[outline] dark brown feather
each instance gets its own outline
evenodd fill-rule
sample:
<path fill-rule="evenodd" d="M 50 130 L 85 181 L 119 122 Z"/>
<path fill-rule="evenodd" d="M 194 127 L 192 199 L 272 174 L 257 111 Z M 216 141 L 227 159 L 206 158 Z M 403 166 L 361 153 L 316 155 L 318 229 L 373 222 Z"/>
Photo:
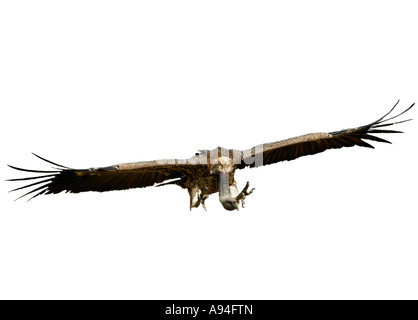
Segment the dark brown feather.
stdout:
<path fill-rule="evenodd" d="M 73 169 L 56 163 L 34 154 L 38 158 L 57 167 L 55 171 L 46 171 L 26 169 L 10 166 L 15 170 L 43 175 L 13 179 L 8 181 L 40 180 L 12 190 L 14 191 L 37 186 L 19 198 L 35 193 L 29 200 L 43 194 L 54 194 L 62 192 L 78 193 L 89 191 L 102 192 L 106 191 L 148 187 L 168 180 L 179 179 L 174 183 L 184 188 L 196 187 L 208 189 L 208 193 L 217 192 L 218 182 L 212 175 L 210 161 L 215 151 L 219 157 L 224 151 L 232 158 L 236 150 L 227 150 L 220 147 L 211 151 L 202 151 L 194 157 L 187 160 L 168 160 L 128 163 L 104 167 L 85 169 Z M 248 166 L 253 167 L 260 165 L 267 165 L 283 161 L 293 160 L 303 156 L 317 154 L 329 149 L 358 146 L 370 148 L 375 148 L 364 140 L 388 143 L 390 142 L 374 135 L 382 133 L 401 133 L 401 131 L 380 129 L 384 127 L 405 122 L 410 120 L 387 123 L 387 121 L 397 118 L 412 108 L 414 104 L 401 113 L 392 117 L 387 118 L 397 105 L 399 100 L 390 111 L 378 120 L 364 126 L 327 133 L 317 133 L 304 135 L 276 142 L 263 144 L 263 148 L 255 147 L 238 153 L 241 163 L 236 164 L 238 169 Z M 255 159 L 263 159 L 261 164 Z"/>
<path fill-rule="evenodd" d="M 318 133 L 305 135 L 272 143 L 263 144 L 262 154 L 263 163 L 260 165 L 267 165 L 283 161 L 288 161 L 293 160 L 302 156 L 317 154 L 329 149 L 336 149 L 344 147 L 361 146 L 361 147 L 374 148 L 372 145 L 363 140 L 369 140 L 386 143 L 391 142 L 370 134 L 387 133 L 402 133 L 402 131 L 377 129 L 383 127 L 401 123 L 411 120 L 411 119 L 388 123 L 385 122 L 395 119 L 412 108 L 414 104 L 399 114 L 387 119 L 386 118 L 395 108 L 399 104 L 399 100 L 390 111 L 376 121 L 364 126 L 327 133 Z M 237 167 L 242 168 L 246 167 L 249 159 L 244 157 L 242 163 Z M 251 167 L 255 167 L 254 163 Z"/>
<path fill-rule="evenodd" d="M 42 175 L 30 177 L 11 179 L 8 181 L 18 181 L 33 180 L 47 178 L 12 190 L 10 191 L 16 191 L 35 186 L 42 183 L 43 185 L 34 189 L 19 197 L 18 199 L 38 191 L 31 199 L 41 194 L 54 194 L 62 192 L 77 193 L 89 191 L 94 191 L 101 192 L 115 190 L 121 190 L 147 187 L 168 180 L 176 178 L 180 178 L 186 174 L 202 167 L 202 165 L 198 165 L 190 164 L 176 160 L 171 160 L 130 163 L 112 166 L 86 169 L 72 169 L 55 163 L 39 156 L 35 155 L 39 158 L 51 164 L 61 167 L 60 169 L 53 171 L 44 171 L 27 169 L 11 166 L 10 167 L 17 170 L 36 174 L 41 173 L 53 173 L 49 175 Z"/>

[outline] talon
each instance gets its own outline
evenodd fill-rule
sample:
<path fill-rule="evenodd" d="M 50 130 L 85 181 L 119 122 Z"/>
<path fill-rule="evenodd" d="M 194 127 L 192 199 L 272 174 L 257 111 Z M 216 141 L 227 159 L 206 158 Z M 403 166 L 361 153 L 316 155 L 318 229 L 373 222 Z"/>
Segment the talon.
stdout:
<path fill-rule="evenodd" d="M 207 211 L 205 203 L 205 201 L 209 196 L 209 195 L 201 193 L 199 196 L 200 202 L 205 211 Z"/>
<path fill-rule="evenodd" d="M 237 202 L 241 201 L 241 204 L 244 209 L 245 202 L 245 199 L 248 195 L 252 194 L 255 189 L 256 188 L 253 188 L 249 191 L 248 192 L 249 185 L 250 185 L 248 181 L 245 186 L 241 192 L 240 192 L 236 198 Z"/>

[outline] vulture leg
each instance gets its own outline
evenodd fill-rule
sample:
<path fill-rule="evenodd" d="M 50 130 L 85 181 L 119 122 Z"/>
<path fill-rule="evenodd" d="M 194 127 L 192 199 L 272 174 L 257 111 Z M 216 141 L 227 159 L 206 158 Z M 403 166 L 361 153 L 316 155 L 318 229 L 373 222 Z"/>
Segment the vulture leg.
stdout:
<path fill-rule="evenodd" d="M 243 190 L 238 195 L 236 198 L 236 199 L 239 203 L 240 200 L 243 208 L 244 208 L 245 200 L 246 196 L 252 194 L 255 189 L 256 188 L 252 188 L 249 192 L 248 189 L 250 184 L 247 182 Z"/>
<path fill-rule="evenodd" d="M 188 190 L 190 197 L 190 210 L 192 210 L 192 208 L 198 208 L 201 203 L 201 190 L 197 187 L 192 187 L 194 188 L 189 188 Z"/>
<path fill-rule="evenodd" d="M 207 188 L 203 189 L 199 195 L 200 202 L 205 211 L 207 211 L 206 208 L 205 201 L 209 196 L 210 195 L 206 194 Z"/>
<path fill-rule="evenodd" d="M 196 208 L 200 205 L 206 210 L 205 201 L 209 196 L 210 195 L 206 194 L 207 188 L 201 189 L 197 187 L 193 187 L 188 189 L 190 197 L 190 210 L 192 210 L 192 208 Z"/>

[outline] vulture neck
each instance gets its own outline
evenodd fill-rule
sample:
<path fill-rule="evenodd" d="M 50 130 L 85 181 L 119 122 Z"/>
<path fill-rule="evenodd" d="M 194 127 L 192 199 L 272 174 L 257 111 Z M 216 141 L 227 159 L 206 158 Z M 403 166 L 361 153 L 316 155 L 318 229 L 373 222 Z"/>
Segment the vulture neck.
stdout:
<path fill-rule="evenodd" d="M 231 197 L 229 185 L 229 172 L 224 172 L 220 171 L 219 174 L 219 198 L 222 203 L 222 199 L 223 200 Z"/>
<path fill-rule="evenodd" d="M 233 173 L 234 169 L 232 159 L 228 157 L 222 156 L 218 158 L 219 186 L 219 198 L 221 202 L 222 202 L 227 199 L 231 198 L 231 196 L 229 186 L 229 175 Z"/>

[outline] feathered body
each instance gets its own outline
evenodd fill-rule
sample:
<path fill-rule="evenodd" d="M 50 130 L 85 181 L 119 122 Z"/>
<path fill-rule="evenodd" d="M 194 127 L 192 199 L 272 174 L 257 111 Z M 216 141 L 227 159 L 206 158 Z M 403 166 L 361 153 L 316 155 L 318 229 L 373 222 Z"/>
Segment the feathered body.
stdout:
<path fill-rule="evenodd" d="M 236 170 L 248 167 L 252 168 L 276 163 L 282 161 L 290 161 L 302 156 L 317 154 L 328 149 L 357 146 L 375 148 L 364 140 L 391 143 L 374 134 L 401 133 L 401 131 L 391 130 L 383 128 L 410 120 L 387 123 L 388 121 L 396 118 L 412 108 L 414 104 L 399 114 L 390 118 L 386 118 L 397 106 L 399 100 L 389 112 L 377 120 L 364 126 L 327 133 L 317 133 L 304 135 L 276 142 L 262 144 L 243 151 L 219 147 L 212 150 L 201 151 L 188 159 L 174 159 L 147 161 L 119 164 L 106 167 L 83 169 L 74 169 L 60 165 L 38 156 L 41 159 L 55 166 L 54 170 L 47 171 L 26 169 L 10 166 L 16 170 L 35 173 L 39 175 L 24 178 L 12 179 L 8 181 L 22 181 L 35 180 L 36 182 L 14 189 L 14 191 L 30 187 L 36 187 L 21 197 L 34 193 L 31 199 L 42 194 L 54 194 L 62 192 L 76 193 L 90 191 L 95 191 L 99 192 L 153 186 L 163 186 L 169 184 L 174 184 L 188 190 L 190 197 L 190 209 L 202 205 L 206 210 L 205 201 L 212 193 L 219 193 L 219 200 L 226 210 L 238 209 L 240 204 L 244 205 L 245 198 L 252 193 L 254 189 L 250 190 L 248 181 L 242 192 L 238 192 L 237 185 L 234 176 Z"/>

